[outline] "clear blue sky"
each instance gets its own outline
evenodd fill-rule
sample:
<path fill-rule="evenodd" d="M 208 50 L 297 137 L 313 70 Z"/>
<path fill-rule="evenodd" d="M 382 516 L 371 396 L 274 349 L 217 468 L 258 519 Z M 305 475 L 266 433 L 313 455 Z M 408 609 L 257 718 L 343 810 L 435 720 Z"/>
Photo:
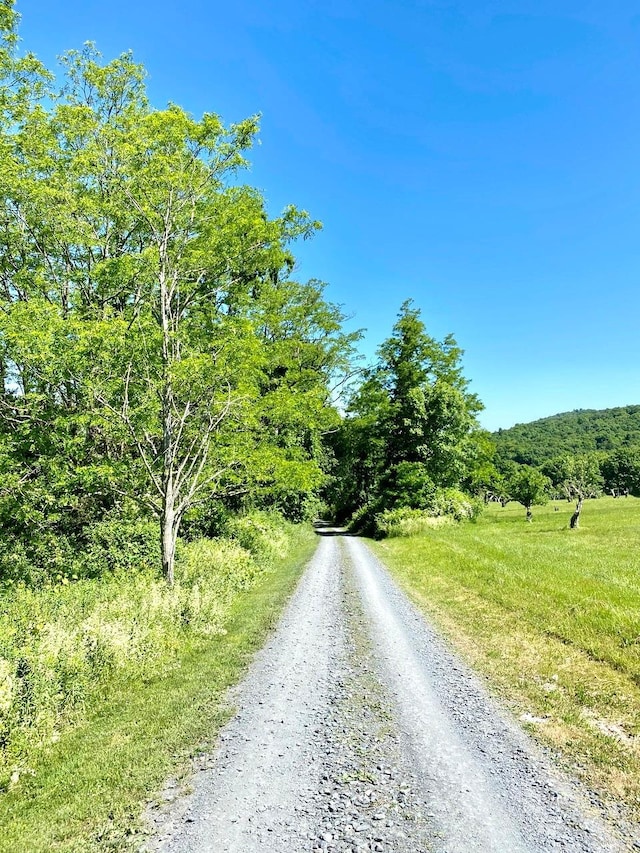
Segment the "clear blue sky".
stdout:
<path fill-rule="evenodd" d="M 486 406 L 482 421 L 490 430 L 566 410 L 640 403 L 640 8 L 636 3 L 595 0 L 462 0 L 236 0 L 232 2 L 144 0 L 18 0 L 23 46 L 51 65 L 63 50 L 94 40 L 107 59 L 129 48 L 148 69 L 150 96 L 157 107 L 172 100 L 196 114 L 213 110 L 229 122 L 262 112 L 261 146 L 254 151 L 250 182 L 264 190 L 273 214 L 289 202 L 305 208 L 324 222 L 324 232 L 298 250 L 300 278 L 316 277 L 329 282 L 328 296 L 354 315 L 353 325 L 368 329 L 364 348 L 370 357 L 390 330 L 401 301 L 413 297 L 434 337 L 453 332 L 465 352 L 465 372 Z"/>

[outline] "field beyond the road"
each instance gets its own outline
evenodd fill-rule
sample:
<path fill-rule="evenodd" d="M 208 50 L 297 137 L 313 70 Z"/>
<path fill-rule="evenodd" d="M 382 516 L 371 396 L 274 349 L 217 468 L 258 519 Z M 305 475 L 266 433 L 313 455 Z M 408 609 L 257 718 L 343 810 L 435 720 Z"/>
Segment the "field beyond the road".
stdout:
<path fill-rule="evenodd" d="M 416 603 L 430 616 L 474 668 L 488 677 L 491 690 L 501 696 L 532 733 L 561 757 L 562 764 L 601 794 L 610 808 L 625 803 L 636 820 L 640 815 L 640 498 L 603 498 L 584 502 L 580 530 L 567 529 L 573 505 L 559 501 L 534 509 L 533 524 L 525 523 L 525 510 L 518 504 L 489 507 L 477 522 L 442 527 L 414 537 L 388 539 L 372 545 Z"/>

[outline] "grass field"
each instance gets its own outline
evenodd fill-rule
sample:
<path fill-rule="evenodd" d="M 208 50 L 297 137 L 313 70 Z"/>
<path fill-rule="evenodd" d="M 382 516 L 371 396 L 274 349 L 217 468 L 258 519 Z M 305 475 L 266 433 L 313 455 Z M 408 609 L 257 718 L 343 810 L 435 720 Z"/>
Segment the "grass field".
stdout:
<path fill-rule="evenodd" d="M 604 498 L 584 503 L 580 530 L 570 531 L 567 524 L 574 505 L 562 502 L 534 508 L 534 523 L 525 523 L 525 510 L 518 504 L 490 507 L 477 522 L 438 528 L 414 537 L 389 539 L 372 545 L 420 607 L 428 613 L 473 667 L 487 676 L 492 690 L 501 696 L 535 736 L 553 749 L 567 767 L 600 792 L 611 805 L 625 803 L 634 818 L 640 817 L 640 498 Z"/>
<path fill-rule="evenodd" d="M 144 680 L 135 679 L 112 690 L 84 721 L 42 750 L 18 785 L 0 796 L 0 853 L 33 853 L 132 850 L 141 848 L 141 815 L 145 802 L 157 792 L 169 776 L 178 776 L 189 767 L 189 757 L 207 746 L 231 711 L 224 704 L 224 689 L 237 681 L 251 656 L 261 645 L 297 581 L 318 540 L 310 528 L 300 532 L 294 552 L 279 562 L 253 587 L 237 596 L 224 623 L 224 634 L 212 637 L 210 643 L 184 652 L 169 673 Z"/>

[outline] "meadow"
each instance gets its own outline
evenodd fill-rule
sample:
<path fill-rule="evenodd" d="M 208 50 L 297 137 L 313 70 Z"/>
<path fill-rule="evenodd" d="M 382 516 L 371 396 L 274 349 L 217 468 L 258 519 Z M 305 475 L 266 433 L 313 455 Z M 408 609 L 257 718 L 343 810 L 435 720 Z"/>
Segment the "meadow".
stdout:
<path fill-rule="evenodd" d="M 534 509 L 533 523 L 525 523 L 525 511 L 519 504 L 491 505 L 476 522 L 441 526 L 410 536 L 390 538 L 372 545 L 412 598 L 476 670 L 485 676 L 490 690 L 501 698 L 538 740 L 550 749 L 563 766 L 601 795 L 604 806 L 616 811 L 621 803 L 636 820 L 640 814 L 640 499 L 632 498 L 602 498 L 585 502 L 579 531 L 567 529 L 573 505 L 561 500 Z"/>

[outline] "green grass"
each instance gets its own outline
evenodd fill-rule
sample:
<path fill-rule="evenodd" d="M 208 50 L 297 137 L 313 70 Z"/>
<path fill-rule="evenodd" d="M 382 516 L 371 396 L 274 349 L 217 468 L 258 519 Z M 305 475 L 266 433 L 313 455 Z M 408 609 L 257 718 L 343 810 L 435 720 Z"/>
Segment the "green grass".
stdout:
<path fill-rule="evenodd" d="M 569 531 L 568 522 L 573 506 L 563 501 L 534 509 L 534 522 L 527 525 L 522 506 L 490 507 L 477 523 L 436 528 L 420 536 L 386 540 L 373 546 L 416 602 L 431 616 L 474 667 L 486 675 L 495 692 L 502 696 L 542 742 L 552 747 L 570 768 L 612 801 L 625 803 L 636 817 L 640 814 L 640 500 L 604 498 L 584 503 L 580 531 Z"/>
<path fill-rule="evenodd" d="M 112 690 L 82 724 L 66 732 L 58 742 L 43 749 L 28 773 L 23 773 L 17 786 L 0 797 L 0 852 L 5 853 L 36 853 L 47 851 L 97 851 L 135 849 L 141 844 L 141 814 L 145 804 L 170 776 L 178 776 L 188 768 L 189 758 L 209 745 L 221 724 L 227 719 L 231 710 L 224 705 L 224 690 L 238 680 L 254 652 L 260 647 L 297 581 L 317 542 L 310 529 L 302 536 L 294 552 L 261 579 L 256 586 L 240 594 L 234 602 L 225 624 L 226 634 L 212 638 L 208 646 L 185 653 L 171 673 L 145 682 L 135 681 Z"/>

